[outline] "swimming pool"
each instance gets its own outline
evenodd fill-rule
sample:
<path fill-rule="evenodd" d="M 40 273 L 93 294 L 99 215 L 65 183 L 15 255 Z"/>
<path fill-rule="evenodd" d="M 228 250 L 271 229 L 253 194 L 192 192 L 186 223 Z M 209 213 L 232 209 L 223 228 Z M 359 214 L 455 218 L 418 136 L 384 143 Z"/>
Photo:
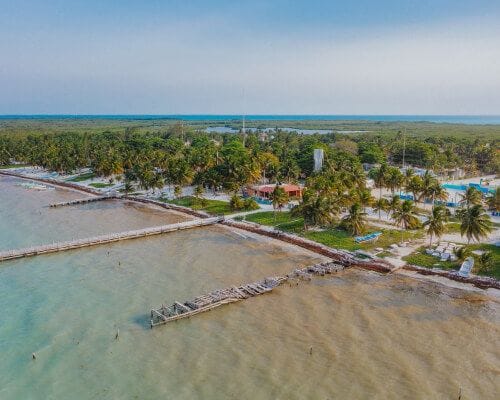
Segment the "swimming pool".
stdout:
<path fill-rule="evenodd" d="M 486 187 L 476 183 L 462 184 L 451 184 L 447 183 L 442 185 L 443 188 L 448 189 L 463 191 L 465 191 L 470 187 L 474 187 L 483 193 L 487 194 L 488 193 L 492 193 L 496 190 L 495 189 L 494 187 Z"/>

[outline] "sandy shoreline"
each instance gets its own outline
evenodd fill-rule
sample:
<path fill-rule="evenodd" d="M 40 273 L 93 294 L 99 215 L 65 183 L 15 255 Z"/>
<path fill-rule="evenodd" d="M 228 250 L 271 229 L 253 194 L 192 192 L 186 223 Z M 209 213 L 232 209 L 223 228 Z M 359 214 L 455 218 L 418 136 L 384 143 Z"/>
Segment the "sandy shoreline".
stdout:
<path fill-rule="evenodd" d="M 426 280 L 452 287 L 459 287 L 465 290 L 474 290 L 491 291 L 495 293 L 495 297 L 500 297 L 500 290 L 495 287 L 500 285 L 500 281 L 494 280 L 493 286 L 486 287 L 482 287 L 475 285 L 474 281 L 482 278 L 474 276 L 464 281 L 459 282 L 455 280 L 455 276 L 446 277 L 447 271 L 437 271 L 427 270 L 425 276 L 404 267 L 397 270 L 398 273 L 421 280 Z M 277 242 L 289 249 L 298 246 L 303 250 L 316 256 L 324 257 L 328 258 L 328 256 L 304 246 L 279 237 L 280 235 L 270 234 L 269 230 L 252 227 L 244 227 L 248 224 L 235 223 L 234 221 L 230 224 L 221 224 L 230 230 L 235 230 L 240 236 L 253 235 L 267 238 L 273 242 Z M 78 185 L 68 184 L 68 182 L 62 182 L 52 178 L 43 178 L 28 176 L 24 176 L 18 173 L 14 172 L 0 170 L 0 175 L 9 176 L 17 178 L 31 180 L 49 184 L 53 186 L 81 192 L 90 195 L 100 195 L 99 191 L 90 189 L 86 187 L 82 189 L 73 187 Z M 205 218 L 205 213 L 200 213 L 189 209 L 189 212 L 182 207 L 172 207 L 158 203 L 157 201 L 145 198 L 136 198 L 128 196 L 124 198 L 125 201 L 138 202 L 147 205 L 156 209 L 167 209 L 174 212 L 179 215 Z M 383 271 L 381 266 L 378 271 L 387 273 L 390 269 Z M 297 236 L 298 241 L 308 241 Z M 352 253 L 342 251 L 339 253 L 344 253 L 352 255 Z M 385 263 L 381 258 L 380 262 Z M 319 245 L 318 247 L 327 247 Z"/>

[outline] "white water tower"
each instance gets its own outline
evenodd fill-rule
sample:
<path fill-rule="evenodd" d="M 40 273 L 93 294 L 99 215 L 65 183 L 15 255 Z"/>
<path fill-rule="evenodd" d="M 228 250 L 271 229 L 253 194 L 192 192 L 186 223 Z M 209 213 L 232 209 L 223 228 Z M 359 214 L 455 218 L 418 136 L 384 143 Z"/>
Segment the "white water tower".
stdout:
<path fill-rule="evenodd" d="M 324 150 L 322 149 L 314 149 L 314 172 L 317 172 L 321 170 L 323 165 L 324 155 Z"/>

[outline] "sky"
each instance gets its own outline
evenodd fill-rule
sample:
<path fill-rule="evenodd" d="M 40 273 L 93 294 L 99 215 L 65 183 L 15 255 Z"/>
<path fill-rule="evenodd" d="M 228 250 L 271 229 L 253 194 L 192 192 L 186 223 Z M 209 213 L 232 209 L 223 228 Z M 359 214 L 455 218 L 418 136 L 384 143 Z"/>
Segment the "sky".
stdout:
<path fill-rule="evenodd" d="M 500 0 L 389 0 L 309 1 L 259 0 L 248 1 L 100 0 L 0 0 L 0 114 L 323 114 L 500 115 Z"/>

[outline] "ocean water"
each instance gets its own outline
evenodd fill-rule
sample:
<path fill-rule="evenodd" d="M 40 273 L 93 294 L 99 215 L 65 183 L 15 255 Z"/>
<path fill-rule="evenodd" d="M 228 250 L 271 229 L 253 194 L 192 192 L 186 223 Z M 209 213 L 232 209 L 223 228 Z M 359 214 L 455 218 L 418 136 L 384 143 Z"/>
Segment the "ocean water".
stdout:
<path fill-rule="evenodd" d="M 387 276 L 354 269 L 294 286 L 283 286 L 268 294 L 151 330 L 148 325 L 150 307 L 179 300 L 186 300 L 214 289 L 251 281 L 320 261 L 320 257 L 296 248 L 245 233 L 245 237 L 223 227 L 211 227 L 0 263 L 0 399 L 325 399 L 456 399 L 461 389 L 463 399 L 495 399 L 500 389 L 500 323 L 498 302 L 488 294 L 467 291 L 395 275 Z M 65 190 L 34 192 L 15 186 L 16 180 L 0 178 L 0 243 L 3 248 L 24 246 L 72 236 L 79 237 L 181 219 L 169 212 L 117 202 L 104 202 L 53 210 L 45 206 L 53 201 L 82 196 Z M 30 359 L 34 351 L 38 359 Z"/>
<path fill-rule="evenodd" d="M 273 115 L 245 115 L 245 118 L 250 121 L 280 121 L 287 120 L 291 121 L 312 120 L 343 121 L 361 121 L 384 122 L 426 122 L 441 123 L 464 124 L 492 124 L 496 125 L 500 124 L 500 115 L 389 115 Z M 218 121 L 242 120 L 242 116 L 229 114 L 221 115 L 212 114 L 180 115 L 151 115 L 143 114 L 141 115 L 0 115 L 0 120 L 5 119 L 98 119 L 135 120 L 145 120 L 166 119 L 192 121 L 201 121 L 205 120 Z"/>

